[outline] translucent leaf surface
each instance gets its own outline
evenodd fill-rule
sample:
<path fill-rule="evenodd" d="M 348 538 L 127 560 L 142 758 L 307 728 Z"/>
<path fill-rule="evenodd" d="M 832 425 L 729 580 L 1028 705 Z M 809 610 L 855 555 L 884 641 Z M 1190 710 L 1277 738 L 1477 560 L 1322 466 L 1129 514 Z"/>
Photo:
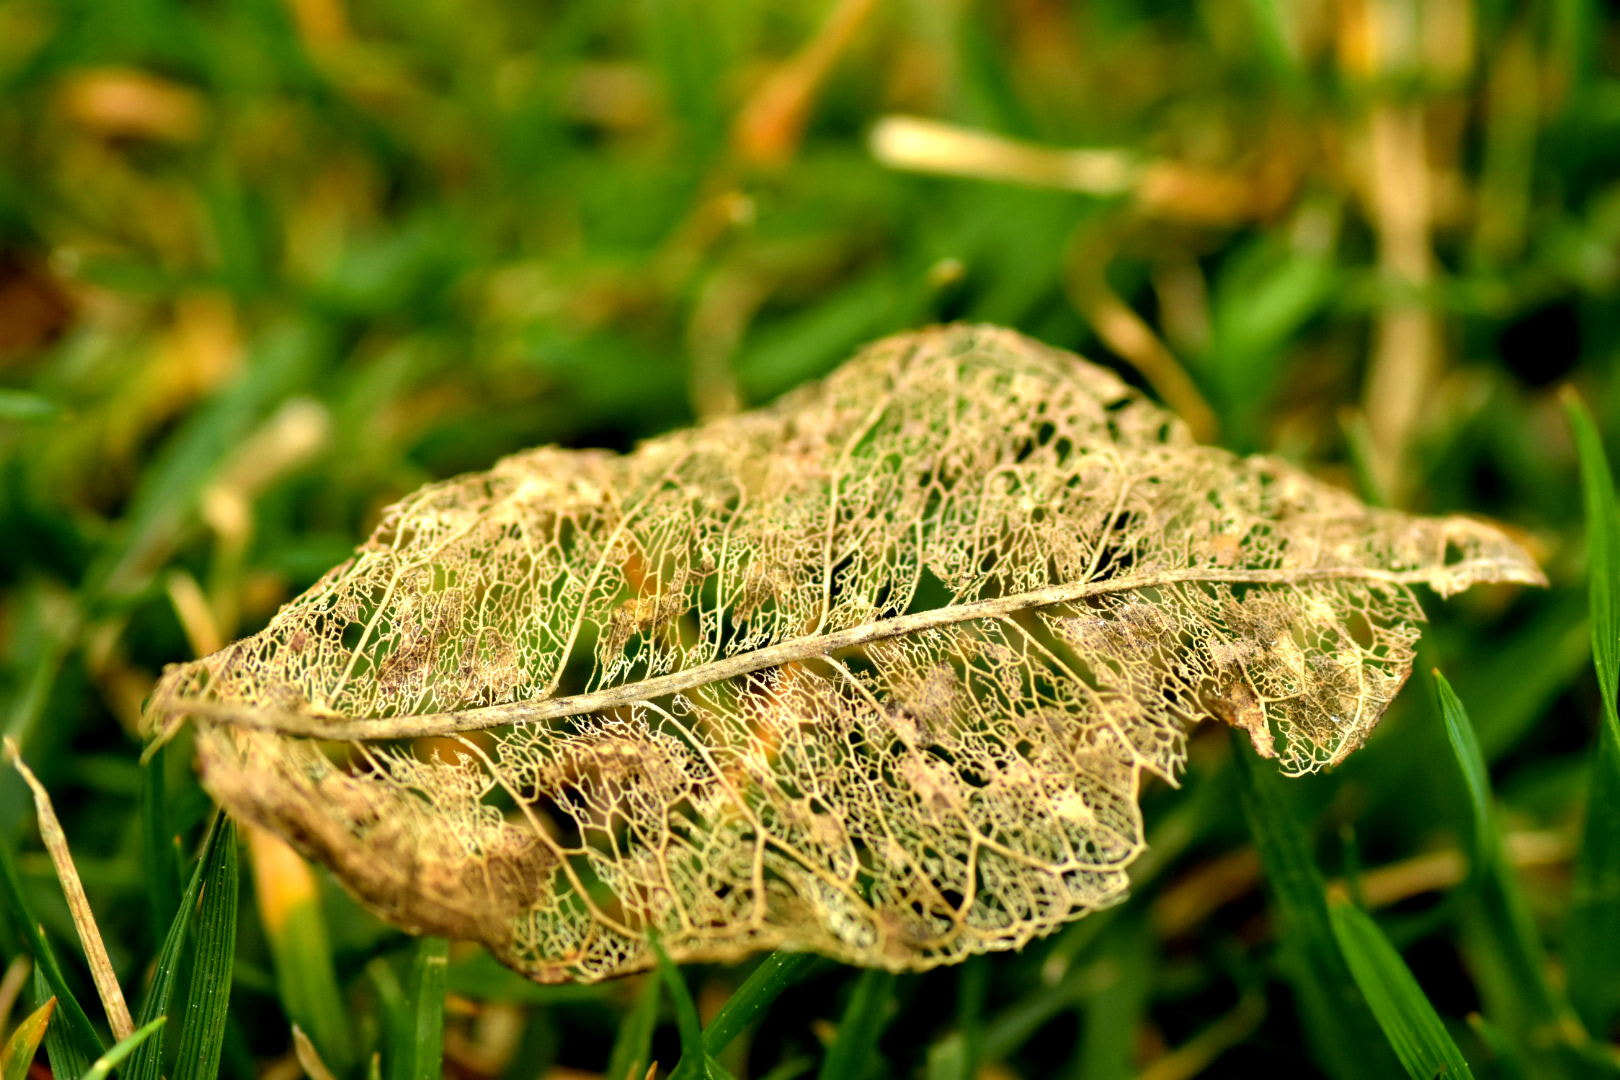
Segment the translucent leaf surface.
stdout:
<path fill-rule="evenodd" d="M 628 455 L 544 448 L 424 489 L 388 510 L 372 538 L 255 636 L 166 674 L 151 704 L 151 722 L 195 720 L 206 786 L 233 812 L 279 832 L 386 917 L 415 930 L 476 939 L 537 980 L 593 979 L 650 967 L 649 927 L 677 961 L 730 959 L 763 947 L 814 950 L 857 964 L 914 970 L 1021 943 L 1122 897 L 1143 837 L 1136 797 L 1144 772 L 1174 780 L 1190 727 L 1212 717 L 1234 725 L 1291 774 L 1334 763 L 1362 742 L 1408 674 L 1421 614 L 1410 585 L 1451 593 L 1480 581 L 1540 582 L 1529 556 L 1495 527 L 1459 518 L 1423 519 L 1371 508 L 1283 463 L 1195 444 L 1178 421 L 1104 370 L 1001 329 L 952 326 L 888 339 L 771 407 L 654 439 Z"/>

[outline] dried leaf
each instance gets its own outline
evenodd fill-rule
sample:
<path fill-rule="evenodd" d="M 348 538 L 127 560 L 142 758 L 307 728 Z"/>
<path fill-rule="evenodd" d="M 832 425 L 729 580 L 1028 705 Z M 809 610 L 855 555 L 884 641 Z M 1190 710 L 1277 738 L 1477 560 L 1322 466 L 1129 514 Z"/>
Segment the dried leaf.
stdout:
<path fill-rule="evenodd" d="M 195 719 L 206 785 L 230 811 L 279 832 L 387 918 L 416 931 L 475 939 L 536 980 L 596 979 L 651 967 L 650 930 L 677 961 L 731 959 L 761 948 L 814 950 L 857 964 L 914 970 L 1011 947 L 1121 898 L 1143 838 L 1136 796 L 1144 771 L 1174 782 L 1190 727 L 1211 716 L 1237 726 L 1290 774 L 1334 763 L 1362 742 L 1408 674 L 1422 613 L 1409 587 L 1422 582 L 1447 595 L 1480 581 L 1542 582 L 1532 560 L 1497 528 L 1461 518 L 1423 519 L 1368 507 L 1290 466 L 1195 444 L 1181 423 L 1104 370 L 1001 329 L 949 327 L 888 339 L 772 407 L 651 440 L 629 456 L 540 448 L 417 492 L 389 510 L 370 541 L 253 637 L 166 674 L 149 708 L 150 725 Z"/>

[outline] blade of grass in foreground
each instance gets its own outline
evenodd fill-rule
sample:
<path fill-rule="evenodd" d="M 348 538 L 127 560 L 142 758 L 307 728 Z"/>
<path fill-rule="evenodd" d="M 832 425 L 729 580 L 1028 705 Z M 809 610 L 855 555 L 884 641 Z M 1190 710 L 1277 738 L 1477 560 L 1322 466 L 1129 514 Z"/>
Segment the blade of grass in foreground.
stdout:
<path fill-rule="evenodd" d="M 657 975 L 669 993 L 674 1009 L 684 1059 L 689 1056 L 695 1060 L 701 1060 L 704 1055 L 701 1027 L 695 1005 L 681 977 L 655 934 L 649 942 L 657 960 Z"/>
<path fill-rule="evenodd" d="M 1234 769 L 1239 781 L 1240 801 L 1261 859 L 1272 901 L 1284 966 L 1296 992 L 1319 1064 L 1335 1076 L 1348 1079 L 1392 1075 L 1394 1064 L 1337 945 L 1326 903 L 1326 887 L 1290 805 L 1275 788 L 1276 778 L 1258 773 L 1249 747 L 1235 731 L 1232 737 Z"/>
<path fill-rule="evenodd" d="M 138 1028 L 97 1059 L 83 1075 L 82 1080 L 105 1080 L 119 1064 L 166 1024 L 167 1017 L 160 1017 Z"/>
<path fill-rule="evenodd" d="M 1485 1009 L 1505 1037 L 1513 1039 L 1518 1050 L 1537 1063 L 1537 1075 L 1561 1075 L 1550 1049 L 1570 1036 L 1569 1011 L 1548 979 L 1547 960 L 1521 886 L 1510 865 L 1489 786 L 1487 768 L 1467 712 L 1445 677 L 1434 671 L 1436 698 L 1451 747 L 1469 795 L 1471 826 L 1471 885 L 1459 925 L 1464 954 L 1474 972 Z"/>
<path fill-rule="evenodd" d="M 1461 702 L 1444 676 L 1436 669 L 1432 674 L 1440 714 L 1468 796 L 1470 815 L 1469 845 L 1473 872 L 1477 875 L 1487 872 L 1501 854 L 1501 837 L 1492 808 L 1487 767 L 1472 725 Z"/>
<path fill-rule="evenodd" d="M 69 986 L 57 958 L 25 900 L 10 848 L 6 843 L 0 841 L 0 901 L 8 905 L 23 936 L 26 947 L 34 957 L 37 977 L 42 977 L 58 1001 L 58 1022 L 51 1027 L 64 1035 L 63 1046 L 71 1045 L 82 1061 L 87 1062 L 102 1052 L 103 1046 L 90 1021 Z"/>
<path fill-rule="evenodd" d="M 1470 1067 L 1397 951 L 1370 917 L 1349 903 L 1334 903 L 1330 909 L 1333 930 L 1346 963 L 1401 1064 L 1413 1080 L 1432 1080 L 1437 1077 L 1472 1078 Z"/>
<path fill-rule="evenodd" d="M 877 969 L 867 969 L 855 981 L 853 992 L 839 1023 L 836 1036 L 818 1072 L 818 1080 L 855 1080 L 875 1074 L 878 1040 L 891 1012 L 896 977 L 891 973 Z"/>
<path fill-rule="evenodd" d="M 677 1024 L 681 1048 L 681 1056 L 671 1076 L 701 1075 L 712 1080 L 721 1080 L 728 1075 L 707 1053 L 697 1009 L 683 978 L 655 934 L 648 939 L 657 960 L 657 977 L 669 993 Z"/>
<path fill-rule="evenodd" d="M 444 1012 L 449 942 L 441 937 L 424 937 L 418 943 L 413 954 L 408 988 L 400 1023 L 395 1026 L 391 1046 L 389 1080 L 435 1080 L 442 1075 Z"/>
<path fill-rule="evenodd" d="M 89 1067 L 90 1057 L 81 1050 L 58 1014 L 56 1022 L 47 1026 L 44 1041 L 53 1077 L 81 1077 Z M 35 1001 L 58 1000 L 51 993 L 50 986 L 37 962 L 33 976 Z"/>
<path fill-rule="evenodd" d="M 0 1051 L 0 1080 L 25 1080 L 40 1043 L 43 1039 L 56 1003 L 56 998 L 50 998 L 20 1023 Z"/>
<path fill-rule="evenodd" d="M 197 909 L 199 898 L 217 848 L 220 830 L 217 817 L 215 824 L 209 829 L 200 858 L 176 911 L 159 953 L 151 982 L 137 1018 L 137 1024 L 144 1025 L 168 1013 L 171 995 L 180 966 L 191 923 Z M 132 1053 L 125 1074 L 127 1080 L 158 1080 L 162 1066 L 165 1039 L 161 1034 L 144 1043 Z"/>
<path fill-rule="evenodd" d="M 1588 537 L 1589 569 L 1589 595 L 1594 663 L 1603 700 L 1604 717 L 1611 734 L 1620 736 L 1620 640 L 1620 510 L 1614 480 L 1596 425 L 1580 399 L 1571 392 L 1564 401 L 1578 450 Z"/>
<path fill-rule="evenodd" d="M 728 999 L 703 1031 L 704 1047 L 709 1054 L 717 1055 L 785 990 L 807 972 L 817 959 L 814 954 L 777 951 L 769 954 Z"/>
<path fill-rule="evenodd" d="M 1576 863 L 1567 941 L 1568 988 L 1572 1003 L 1590 1032 L 1604 1039 L 1620 1010 L 1620 850 L 1620 728 L 1617 694 L 1620 690 L 1620 513 L 1613 479 L 1595 423 L 1581 401 L 1571 391 L 1564 401 L 1579 453 L 1588 538 L 1592 649 L 1602 701 L 1603 716 L 1592 766 L 1585 827 Z"/>
<path fill-rule="evenodd" d="M 133 1034 L 134 1024 L 123 991 L 108 955 L 100 928 L 91 908 L 65 835 L 48 792 L 19 754 L 15 743 L 7 737 L 4 741 L 4 755 L 29 788 L 33 798 L 38 831 L 52 863 L 79 937 L 82 949 L 103 1007 L 115 1036 L 126 1038 Z"/>
<path fill-rule="evenodd" d="M 235 822 L 226 817 L 220 825 L 202 892 L 201 906 L 196 919 L 196 943 L 190 983 L 183 1010 L 184 1022 L 173 1080 L 210 1080 L 217 1075 L 225 1034 L 232 979 L 239 900 L 239 863 Z"/>

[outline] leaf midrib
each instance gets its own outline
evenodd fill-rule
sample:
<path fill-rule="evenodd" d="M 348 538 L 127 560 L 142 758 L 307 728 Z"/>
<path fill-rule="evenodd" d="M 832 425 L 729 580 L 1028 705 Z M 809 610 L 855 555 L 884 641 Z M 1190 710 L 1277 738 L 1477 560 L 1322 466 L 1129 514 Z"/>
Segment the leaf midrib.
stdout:
<path fill-rule="evenodd" d="M 1440 572 L 1434 568 L 1396 571 L 1350 566 L 1299 569 L 1229 569 L 1192 568 L 1082 582 L 1056 584 L 1029 591 L 889 617 L 837 631 L 792 638 L 662 675 L 570 696 L 533 699 L 465 709 L 392 717 L 359 718 L 262 709 L 237 703 L 182 697 L 173 699 L 162 708 L 166 714 L 296 736 L 346 741 L 426 737 L 565 718 L 655 699 L 776 666 L 818 658 L 851 647 L 964 622 L 1002 617 L 1024 611 L 1095 597 L 1182 583 L 1291 585 L 1320 580 L 1351 579 L 1404 585 L 1430 582 Z"/>

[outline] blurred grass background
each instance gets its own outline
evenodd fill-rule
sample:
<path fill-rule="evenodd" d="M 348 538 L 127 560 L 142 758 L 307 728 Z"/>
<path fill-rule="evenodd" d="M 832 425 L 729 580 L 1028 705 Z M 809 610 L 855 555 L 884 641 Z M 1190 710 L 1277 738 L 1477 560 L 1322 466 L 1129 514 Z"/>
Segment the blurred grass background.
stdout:
<path fill-rule="evenodd" d="M 1398 1066 L 1355 986 L 1385 970 L 1353 909 L 1323 907 L 1323 884 L 1370 910 L 1475 1073 L 1512 1078 L 1614 1074 L 1615 969 L 1568 973 L 1614 955 L 1620 930 L 1570 918 L 1602 706 L 1589 657 L 1588 582 L 1576 448 L 1555 391 L 1577 387 L 1614 455 L 1620 426 L 1620 23 L 1598 0 L 1207 0 L 1172 6 L 1139 0 L 637 0 L 620 4 L 391 0 L 0 0 L 0 722 L 54 795 L 118 975 L 140 1000 L 209 814 L 180 742 L 142 769 L 137 713 L 158 669 L 255 629 L 363 537 L 380 507 L 422 483 L 539 443 L 612 446 L 771 398 L 885 333 L 952 318 L 1001 322 L 1121 368 L 1215 442 L 1288 456 L 1373 498 L 1414 510 L 1490 513 L 1518 527 L 1554 579 L 1548 591 L 1480 590 L 1439 606 L 1422 667 L 1370 745 L 1329 776 L 1276 784 L 1215 732 L 1199 737 L 1183 790 L 1148 792 L 1149 844 L 1130 902 L 1017 954 L 896 980 L 814 963 L 765 987 L 775 1002 L 716 1058 L 734 1076 L 1123 1077 L 1394 1074 Z M 299 1076 L 291 1022 L 339 1076 L 361 1076 L 380 1047 L 390 1076 L 437 1075 L 439 1029 L 446 1076 L 591 1076 L 675 1061 L 694 1035 L 675 980 L 646 977 L 588 989 L 530 987 L 475 954 L 452 949 L 441 1016 L 431 953 L 365 915 L 326 879 L 257 837 L 247 845 L 224 1075 Z M 0 839 L 14 855 L 20 890 L 95 1025 L 102 1021 L 22 783 L 0 780 Z M 25 1016 L 29 921 L 0 901 L 0 1030 Z M 698 1023 L 711 1023 L 748 970 L 686 970 Z M 1443 724 L 1426 670 L 1443 665 L 1471 724 Z M 1616 913 L 1620 900 L 1581 885 L 1589 910 Z M 197 934 L 221 940 L 205 887 Z"/>

